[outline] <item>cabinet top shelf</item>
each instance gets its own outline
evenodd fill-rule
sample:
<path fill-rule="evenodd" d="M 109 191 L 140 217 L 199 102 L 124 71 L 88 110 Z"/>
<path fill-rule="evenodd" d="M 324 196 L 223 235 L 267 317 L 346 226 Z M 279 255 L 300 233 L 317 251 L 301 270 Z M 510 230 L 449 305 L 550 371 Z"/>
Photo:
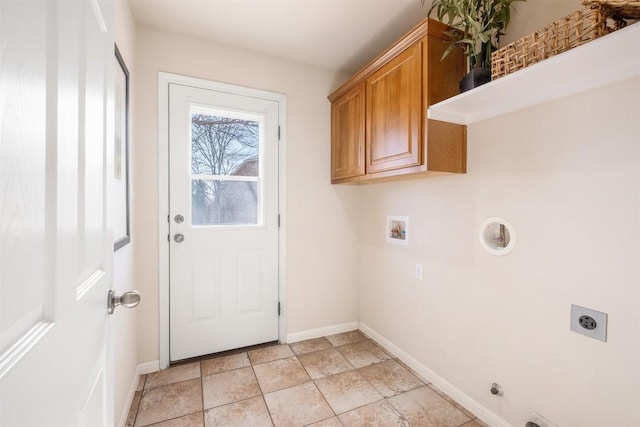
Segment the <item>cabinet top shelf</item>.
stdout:
<path fill-rule="evenodd" d="M 640 21 L 615 32 L 535 64 L 494 81 L 431 106 L 428 110 L 428 118 L 448 122 L 467 125 L 553 100 L 558 99 L 640 75 Z"/>

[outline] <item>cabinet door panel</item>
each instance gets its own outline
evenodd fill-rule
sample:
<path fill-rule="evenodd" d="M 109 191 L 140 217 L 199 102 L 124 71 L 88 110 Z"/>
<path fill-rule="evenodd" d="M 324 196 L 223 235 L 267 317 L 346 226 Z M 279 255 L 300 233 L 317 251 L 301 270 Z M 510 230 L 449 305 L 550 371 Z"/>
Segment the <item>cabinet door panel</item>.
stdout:
<path fill-rule="evenodd" d="M 422 42 L 418 42 L 379 69 L 366 80 L 366 91 L 367 141 L 366 148 L 367 174 L 414 166 L 422 164 L 421 133 L 423 117 L 422 98 Z"/>
<path fill-rule="evenodd" d="M 364 155 L 365 137 L 365 103 L 364 82 L 354 88 L 332 104 L 332 180 L 342 179 L 365 175 Z"/>

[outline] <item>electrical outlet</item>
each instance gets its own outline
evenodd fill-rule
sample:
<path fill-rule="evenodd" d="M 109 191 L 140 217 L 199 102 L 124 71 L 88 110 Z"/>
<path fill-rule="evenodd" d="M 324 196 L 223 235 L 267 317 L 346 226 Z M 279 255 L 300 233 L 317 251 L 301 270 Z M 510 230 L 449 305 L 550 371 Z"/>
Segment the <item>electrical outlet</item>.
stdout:
<path fill-rule="evenodd" d="M 579 306 L 575 305 L 571 305 L 571 315 L 570 330 L 598 340 L 606 342 L 607 332 L 607 319 L 608 315 L 605 313 Z"/>
<path fill-rule="evenodd" d="M 424 274 L 423 265 L 421 264 L 415 264 L 415 278 L 418 280 L 423 280 L 424 278 Z"/>

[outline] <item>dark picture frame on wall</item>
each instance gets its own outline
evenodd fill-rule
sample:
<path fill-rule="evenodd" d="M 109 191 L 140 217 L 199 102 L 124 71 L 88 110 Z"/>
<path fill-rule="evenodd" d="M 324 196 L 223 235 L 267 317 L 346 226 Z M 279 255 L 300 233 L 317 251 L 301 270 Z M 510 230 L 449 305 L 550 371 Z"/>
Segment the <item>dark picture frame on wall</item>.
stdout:
<path fill-rule="evenodd" d="M 115 46 L 115 56 L 117 63 L 115 70 L 114 102 L 115 106 L 114 128 L 114 181 L 113 185 L 114 203 L 114 252 L 130 243 L 130 220 L 129 181 L 129 146 L 128 142 L 129 136 L 129 72 L 116 44 Z"/>

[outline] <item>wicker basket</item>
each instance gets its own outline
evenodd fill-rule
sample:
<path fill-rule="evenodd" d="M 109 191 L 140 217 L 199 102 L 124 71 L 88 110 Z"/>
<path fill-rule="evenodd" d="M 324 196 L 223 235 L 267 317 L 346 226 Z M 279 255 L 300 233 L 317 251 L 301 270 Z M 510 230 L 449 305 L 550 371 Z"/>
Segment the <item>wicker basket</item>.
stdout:
<path fill-rule="evenodd" d="M 625 26 L 625 21 L 611 13 L 609 9 L 597 3 L 594 3 L 539 30 L 512 43 L 492 53 L 492 79 L 494 80 L 558 54 L 591 41 Z"/>
<path fill-rule="evenodd" d="M 598 4 L 605 7 L 614 14 L 623 19 L 631 19 L 636 20 L 640 19 L 640 0 L 581 0 L 581 3 L 585 6 L 590 6 L 594 4 Z"/>

